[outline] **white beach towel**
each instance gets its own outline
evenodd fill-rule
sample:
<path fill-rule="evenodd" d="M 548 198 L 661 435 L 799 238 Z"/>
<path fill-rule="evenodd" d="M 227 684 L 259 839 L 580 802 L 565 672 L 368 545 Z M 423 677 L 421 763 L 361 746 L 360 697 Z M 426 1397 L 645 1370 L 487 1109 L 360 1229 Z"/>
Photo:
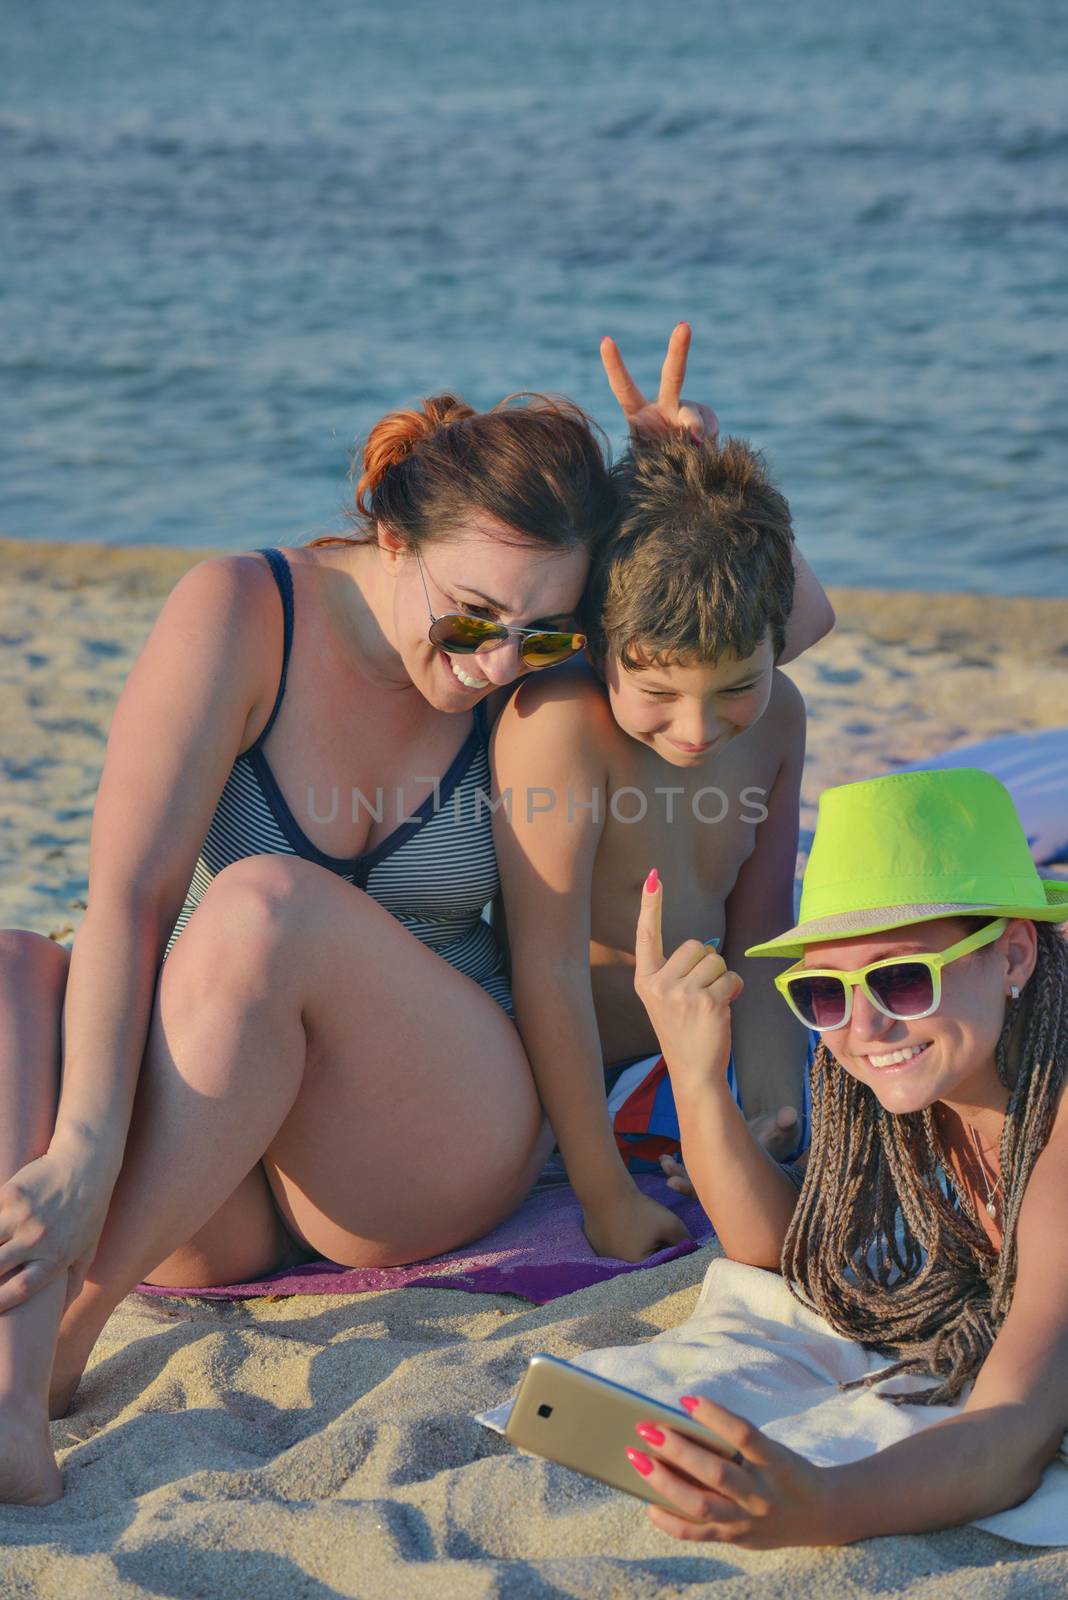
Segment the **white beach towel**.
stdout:
<path fill-rule="evenodd" d="M 793 1450 L 820 1465 L 842 1464 L 862 1458 L 953 1414 L 953 1408 L 893 1405 L 866 1389 L 843 1391 L 839 1386 L 886 1366 L 888 1361 L 834 1332 L 824 1320 L 797 1302 L 778 1274 L 717 1258 L 708 1270 L 695 1311 L 687 1321 L 641 1345 L 598 1349 L 578 1358 L 575 1364 L 674 1406 L 682 1393 L 702 1394 L 738 1413 Z M 976 1526 L 1018 1543 L 1045 1546 L 1068 1545 L 1068 1456 L 1063 1452 L 1046 1471 L 1039 1489 L 1024 1504 L 977 1522 Z M 511 1400 L 478 1418 L 485 1425 L 501 1433 L 511 1410 Z M 892 1384 L 899 1392 L 924 1383 L 900 1378 Z"/>

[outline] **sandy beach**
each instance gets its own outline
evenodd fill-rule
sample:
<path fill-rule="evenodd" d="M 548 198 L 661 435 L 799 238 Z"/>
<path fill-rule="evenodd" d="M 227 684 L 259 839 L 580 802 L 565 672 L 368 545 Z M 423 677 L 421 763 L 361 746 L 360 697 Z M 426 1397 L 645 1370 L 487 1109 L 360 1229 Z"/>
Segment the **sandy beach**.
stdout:
<path fill-rule="evenodd" d="M 880 1540 L 842 1550 L 749 1554 L 730 1547 L 681 1546 L 654 1531 L 633 1501 L 516 1453 L 474 1422 L 474 1413 L 507 1398 L 529 1355 L 640 1341 L 688 1316 L 710 1256 L 707 1250 L 535 1308 L 512 1298 L 417 1287 L 355 1297 L 304 1297 L 223 1304 L 130 1297 L 109 1324 L 69 1417 L 54 1427 L 68 1492 L 48 1510 L 0 1510 L 0 1596 L 204 1596 L 515 1597 L 778 1596 L 816 1594 L 823 1600 L 894 1593 L 911 1599 L 1059 1595 L 1068 1590 L 1068 1551 L 1032 1551 L 971 1530 Z M 114 700 L 171 584 L 204 552 L 0 542 L 0 631 L 4 693 L 0 699 L 0 926 L 28 926 L 67 943 L 83 913 L 91 810 Z M 820 789 L 991 736 L 1068 721 L 1068 602 L 851 590 L 831 590 L 839 618 L 836 633 L 790 670 L 810 706 L 804 818 L 810 825 Z"/>

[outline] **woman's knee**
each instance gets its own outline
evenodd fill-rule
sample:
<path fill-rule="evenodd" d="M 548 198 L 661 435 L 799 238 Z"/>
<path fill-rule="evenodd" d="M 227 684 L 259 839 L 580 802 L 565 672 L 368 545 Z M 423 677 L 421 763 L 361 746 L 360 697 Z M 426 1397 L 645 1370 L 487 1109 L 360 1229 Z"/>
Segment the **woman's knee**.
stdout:
<path fill-rule="evenodd" d="M 206 1000 L 242 992 L 259 1002 L 284 990 L 286 976 L 292 976 L 301 948 L 301 930 L 307 926 L 307 910 L 310 892 L 309 875 L 323 871 L 297 858 L 265 855 L 245 858 L 223 869 L 213 880 L 164 966 L 161 981 L 161 999 L 180 989 L 185 1002 L 200 996 Z"/>
<path fill-rule="evenodd" d="M 37 1005 L 44 998 L 61 1003 L 65 990 L 71 952 L 54 941 L 34 932 L 17 930 L 0 930 L 0 988 L 5 1006 L 20 1001 Z"/>

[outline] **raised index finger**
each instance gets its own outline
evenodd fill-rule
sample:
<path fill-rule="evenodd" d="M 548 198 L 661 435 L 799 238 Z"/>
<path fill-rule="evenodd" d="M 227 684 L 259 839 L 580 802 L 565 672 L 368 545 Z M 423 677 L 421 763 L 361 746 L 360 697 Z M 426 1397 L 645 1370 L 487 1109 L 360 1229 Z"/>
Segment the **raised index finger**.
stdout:
<path fill-rule="evenodd" d="M 686 323 L 679 323 L 674 330 L 670 338 L 662 370 L 658 398 L 658 406 L 669 417 L 677 411 L 685 378 L 686 368 L 692 333 L 690 326 Z"/>
<path fill-rule="evenodd" d="M 607 336 L 602 339 L 600 347 L 601 358 L 613 395 L 628 418 L 642 409 L 646 403 L 644 395 L 630 375 L 615 340 Z"/>
<path fill-rule="evenodd" d="M 653 868 L 644 883 L 637 927 L 635 951 L 635 978 L 650 976 L 664 965 L 661 919 L 662 909 L 662 890 L 656 868 Z"/>

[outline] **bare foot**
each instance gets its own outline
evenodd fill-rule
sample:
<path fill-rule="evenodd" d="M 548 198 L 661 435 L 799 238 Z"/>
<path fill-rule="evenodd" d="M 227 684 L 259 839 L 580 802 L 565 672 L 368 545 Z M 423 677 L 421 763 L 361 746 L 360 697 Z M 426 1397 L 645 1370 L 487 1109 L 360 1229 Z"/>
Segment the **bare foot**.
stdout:
<path fill-rule="evenodd" d="M 792 1107 L 782 1107 L 776 1114 L 758 1115 L 748 1120 L 749 1131 L 776 1161 L 783 1161 L 795 1152 L 801 1130 L 797 1111 Z"/>
<path fill-rule="evenodd" d="M 784 1107 L 774 1114 L 758 1115 L 748 1121 L 750 1132 L 775 1160 L 782 1161 L 795 1151 L 799 1133 L 799 1118 L 793 1107 Z M 685 1168 L 675 1156 L 666 1153 L 660 1157 L 660 1166 L 670 1188 L 687 1197 L 696 1197 L 696 1192 Z"/>
<path fill-rule="evenodd" d="M 62 1478 L 51 1445 L 47 1422 L 36 1408 L 30 1413 L 13 1401 L 5 1400 L 0 1407 L 0 1503 L 42 1506 L 52 1503 L 61 1497 L 63 1491 Z"/>
<path fill-rule="evenodd" d="M 678 1193 L 688 1197 L 695 1197 L 696 1191 L 684 1167 L 676 1157 L 666 1153 L 660 1157 L 660 1165 L 669 1187 Z"/>

